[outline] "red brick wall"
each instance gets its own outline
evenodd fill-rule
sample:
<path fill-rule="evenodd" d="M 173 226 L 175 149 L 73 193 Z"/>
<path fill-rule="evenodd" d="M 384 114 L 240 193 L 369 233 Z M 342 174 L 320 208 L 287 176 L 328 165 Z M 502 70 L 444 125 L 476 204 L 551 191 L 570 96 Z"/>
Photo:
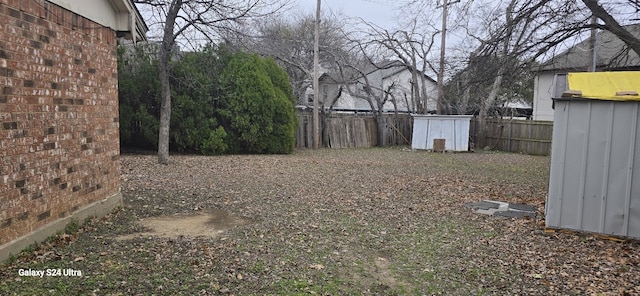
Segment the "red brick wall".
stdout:
<path fill-rule="evenodd" d="M 65 216 L 93 202 L 119 193 L 119 149 L 116 39 L 114 31 L 43 0 L 0 0 L 0 245 L 26 234 L 52 221 Z"/>

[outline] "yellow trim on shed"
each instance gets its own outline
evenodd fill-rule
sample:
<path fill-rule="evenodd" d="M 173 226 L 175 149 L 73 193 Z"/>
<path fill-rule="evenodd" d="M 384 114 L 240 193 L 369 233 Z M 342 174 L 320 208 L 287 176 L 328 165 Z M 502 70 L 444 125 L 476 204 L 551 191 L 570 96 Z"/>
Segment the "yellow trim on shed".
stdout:
<path fill-rule="evenodd" d="M 583 98 L 618 101 L 640 101 L 640 71 L 622 71 L 618 72 L 592 72 L 568 73 L 568 86 L 570 91 L 580 91 Z"/>

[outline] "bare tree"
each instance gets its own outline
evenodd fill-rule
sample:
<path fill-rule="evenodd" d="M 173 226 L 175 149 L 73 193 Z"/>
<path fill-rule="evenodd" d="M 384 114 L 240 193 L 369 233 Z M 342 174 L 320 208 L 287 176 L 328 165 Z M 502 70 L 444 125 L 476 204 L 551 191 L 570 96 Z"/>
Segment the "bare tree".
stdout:
<path fill-rule="evenodd" d="M 477 46 L 469 55 L 462 73 L 456 77 L 460 86 L 463 106 L 468 102 L 473 83 L 482 83 L 486 85 L 487 93 L 474 93 L 475 96 L 483 96 L 479 103 L 479 135 L 481 139 L 485 131 L 485 121 L 491 108 L 495 107 L 498 98 L 506 92 L 505 80 L 510 78 L 532 65 L 541 57 L 554 54 L 556 50 L 561 49 L 560 45 L 572 40 L 595 27 L 611 31 L 632 48 L 640 42 L 628 33 L 606 9 L 595 0 L 572 1 L 564 0 L 544 0 L 535 2 L 523 0 L 510 0 L 502 7 L 502 2 L 496 5 L 489 1 L 476 3 L 475 9 L 468 10 L 470 17 L 475 20 L 466 26 L 467 35 L 473 38 Z M 489 70 L 479 80 L 470 73 L 478 73 L 479 65 Z M 603 19 L 604 25 L 590 22 L 593 14 Z"/>
<path fill-rule="evenodd" d="M 569 41 L 594 28 L 610 31 L 621 39 L 633 50 L 639 46 L 640 42 L 637 37 L 627 31 L 614 16 L 608 13 L 604 6 L 598 4 L 598 1 L 585 0 L 581 2 L 565 0 L 561 1 L 545 0 L 538 2 L 534 2 L 511 0 L 505 8 L 494 8 L 502 14 L 491 17 L 483 16 L 490 20 L 481 27 L 483 32 L 489 32 L 483 37 L 477 34 L 470 33 L 475 39 L 481 41 L 481 47 L 485 47 L 485 51 L 494 52 L 499 51 L 502 43 L 507 40 L 518 45 L 513 53 L 526 58 L 531 61 L 549 53 L 553 54 L 560 44 Z M 590 20 L 593 15 L 603 20 L 604 24 L 595 23 Z M 509 40 L 514 32 L 522 37 Z M 505 15 L 509 10 L 511 17 L 502 19 L 500 15 Z M 585 7 L 580 3 L 590 3 Z M 629 6 L 633 2 L 629 1 Z"/>
<path fill-rule="evenodd" d="M 361 51 L 368 57 L 372 51 L 390 60 L 398 60 L 410 70 L 412 76 L 411 81 L 412 85 L 411 100 L 415 105 L 417 113 L 426 114 L 428 110 L 428 105 L 429 97 L 435 94 L 430 94 L 425 82 L 426 78 L 426 73 L 435 73 L 436 69 L 431 60 L 431 52 L 433 48 L 435 37 L 440 32 L 432 27 L 422 28 L 418 24 L 417 19 L 410 23 L 409 30 L 400 30 L 390 31 L 369 23 L 365 23 L 369 29 L 362 42 Z M 369 62 L 375 64 L 373 60 L 369 57 Z M 437 102 L 438 105 L 443 102 Z"/>
<path fill-rule="evenodd" d="M 532 103 L 534 76 L 526 63 L 516 57 L 508 61 L 496 55 L 490 56 L 479 56 L 475 54 L 471 54 L 465 67 L 453 75 L 446 85 L 445 90 L 447 100 L 455 114 L 478 114 L 480 109 L 484 107 L 484 117 L 493 116 L 497 106 L 503 105 L 509 101 Z M 486 104 L 486 100 L 493 89 L 496 75 L 500 67 L 503 72 L 501 86 L 492 103 Z"/>
<path fill-rule="evenodd" d="M 150 11 L 157 20 L 156 24 L 161 30 L 161 42 L 159 50 L 159 77 L 161 85 L 161 102 L 158 153 L 158 162 L 162 164 L 169 164 L 169 132 L 171 112 L 171 93 L 169 81 L 170 62 L 177 40 L 182 36 L 190 35 L 190 37 L 199 36 L 203 38 L 200 42 L 187 39 L 188 44 L 195 45 L 207 42 L 215 43 L 221 31 L 235 30 L 236 25 L 248 19 L 265 16 L 273 13 L 283 7 L 284 2 L 277 0 L 272 1 L 246 0 L 227 1 L 221 0 L 208 1 L 202 0 L 134 0 L 134 2 Z"/>
<path fill-rule="evenodd" d="M 371 52 L 367 50 L 366 45 L 359 40 L 352 38 L 349 39 L 350 47 L 349 54 L 341 57 L 335 57 L 336 72 L 334 74 L 336 81 L 340 86 L 336 93 L 331 94 L 331 99 L 323 103 L 323 110 L 330 110 L 337 99 L 343 93 L 347 94 L 353 98 L 365 101 L 367 102 L 376 122 L 377 130 L 378 146 L 386 146 L 386 123 L 383 116 L 386 104 L 390 102 L 394 105 L 394 109 L 397 113 L 397 99 L 393 91 L 397 88 L 397 84 L 393 82 L 387 85 L 383 85 L 381 72 L 375 73 L 376 72 L 394 68 L 398 66 L 398 63 L 386 61 L 379 63 L 372 62 L 381 57 L 371 55 Z"/>
<path fill-rule="evenodd" d="M 637 53 L 640 46 L 640 40 L 628 31 L 624 25 L 639 21 L 640 6 L 638 0 L 552 0 L 530 1 L 515 0 L 505 1 L 477 0 L 475 1 L 462 1 L 454 7 L 454 21 L 450 22 L 450 26 L 455 29 L 461 28 L 465 31 L 458 30 L 458 41 L 455 48 L 448 48 L 448 63 L 458 59 L 461 72 L 474 72 L 479 60 L 491 60 L 493 64 L 492 69 L 479 79 L 470 75 L 458 75 L 456 82 L 460 87 L 463 96 L 457 103 L 468 102 L 471 96 L 480 95 L 470 93 L 471 84 L 485 83 L 490 90 L 482 103 L 484 114 L 496 99 L 493 94 L 500 94 L 504 86 L 504 78 L 532 65 L 542 58 L 555 55 L 557 51 L 563 50 L 563 44 L 573 40 L 594 28 L 610 31 L 627 44 L 629 48 Z M 416 0 L 408 2 L 405 12 L 420 11 L 418 15 L 427 25 L 431 24 L 423 11 L 433 11 L 433 6 L 427 1 Z M 591 22 L 592 15 L 598 17 L 602 23 Z M 456 52 L 457 48 L 468 48 L 468 50 Z"/>
<path fill-rule="evenodd" d="M 295 15 L 288 18 L 276 16 L 257 23 L 252 29 L 256 32 L 246 32 L 237 39 L 231 41 L 235 45 L 250 51 L 274 58 L 289 75 L 295 97 L 299 99 L 305 99 L 305 93 L 311 86 L 313 75 L 314 27 L 315 15 Z M 334 56 L 341 56 L 345 54 L 345 40 L 342 33 L 345 29 L 344 17 L 327 13 L 323 13 L 321 22 L 319 38 L 320 66 L 325 71 L 330 71 L 335 63 Z"/>
<path fill-rule="evenodd" d="M 468 33 L 481 43 L 470 56 L 470 65 L 475 66 L 471 64 L 475 61 L 486 61 L 482 64 L 490 70 L 487 76 L 490 85 L 487 93 L 479 103 L 479 112 L 478 117 L 479 121 L 479 138 L 483 138 L 486 131 L 486 121 L 489 109 L 493 107 L 502 90 L 505 77 L 523 65 L 525 63 L 518 63 L 527 55 L 533 52 L 534 57 L 545 52 L 551 47 L 566 39 L 568 33 L 563 29 L 550 31 L 545 26 L 538 23 L 550 10 L 540 9 L 551 1 L 545 1 L 530 3 L 529 1 L 511 0 L 505 8 L 494 11 L 493 18 L 489 18 L 484 27 L 488 33 L 485 37 L 475 36 L 472 32 Z M 464 83 L 470 83 L 470 75 L 463 75 Z M 469 89 L 469 85 L 464 86 Z"/>

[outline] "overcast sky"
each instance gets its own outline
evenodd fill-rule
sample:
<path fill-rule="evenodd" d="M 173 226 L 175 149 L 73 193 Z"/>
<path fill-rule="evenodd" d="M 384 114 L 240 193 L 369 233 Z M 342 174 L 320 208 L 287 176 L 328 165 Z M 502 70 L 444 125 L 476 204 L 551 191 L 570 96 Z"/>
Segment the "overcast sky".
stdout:
<path fill-rule="evenodd" d="M 359 17 L 369 22 L 375 23 L 377 25 L 386 28 L 392 28 L 396 23 L 395 16 L 398 8 L 407 1 L 389 0 L 321 0 L 321 10 L 329 10 L 352 17 Z M 297 6 L 300 11 L 314 14 L 316 8 L 317 0 L 297 0 Z"/>

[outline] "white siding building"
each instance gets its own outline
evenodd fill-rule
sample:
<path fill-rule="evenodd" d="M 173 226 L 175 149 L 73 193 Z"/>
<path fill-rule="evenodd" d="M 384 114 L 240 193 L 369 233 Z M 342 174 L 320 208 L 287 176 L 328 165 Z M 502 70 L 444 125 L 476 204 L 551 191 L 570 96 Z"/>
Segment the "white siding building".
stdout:
<path fill-rule="evenodd" d="M 419 96 L 414 95 L 412 72 L 409 67 L 399 62 L 392 62 L 385 67 L 375 68 L 367 73 L 366 77 L 377 96 L 382 96 L 382 90 L 390 90 L 391 94 L 383 106 L 383 110 L 390 112 L 396 111 L 410 113 L 416 113 L 416 103 L 414 99 Z M 371 106 L 367 99 L 351 96 L 347 90 L 347 86 L 353 91 L 363 92 L 360 90 L 365 87 L 364 78 L 357 79 L 349 82 L 343 82 L 329 74 L 325 72 L 320 78 L 320 102 L 324 104 L 325 108 L 332 108 L 336 110 L 367 111 L 371 110 Z M 436 110 L 437 105 L 436 100 L 436 94 L 437 86 L 436 81 L 424 74 L 419 76 L 418 85 L 420 88 L 424 82 L 425 86 L 427 99 L 427 110 L 432 111 Z M 310 99 L 309 104 L 313 104 Z M 393 84 L 392 88 L 389 87 Z"/>

